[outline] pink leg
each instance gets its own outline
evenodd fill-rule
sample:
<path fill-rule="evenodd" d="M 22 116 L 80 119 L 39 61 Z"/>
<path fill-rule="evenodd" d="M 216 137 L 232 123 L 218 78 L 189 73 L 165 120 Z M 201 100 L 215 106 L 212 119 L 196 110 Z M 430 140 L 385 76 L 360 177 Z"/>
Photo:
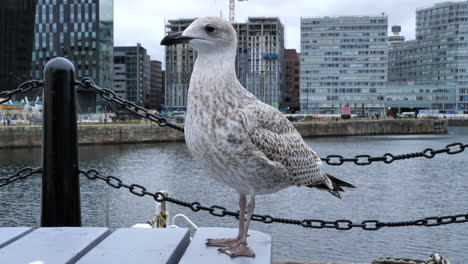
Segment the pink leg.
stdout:
<path fill-rule="evenodd" d="M 208 246 L 212 246 L 225 247 L 235 244 L 240 241 L 240 240 L 243 236 L 245 231 L 245 219 L 246 201 L 246 197 L 244 194 L 240 194 L 239 205 L 240 209 L 239 218 L 239 232 L 237 238 L 233 238 L 213 239 L 207 239 L 206 245 Z"/>
<path fill-rule="evenodd" d="M 247 237 L 249 226 L 255 207 L 255 197 L 256 196 L 252 195 L 251 200 L 248 205 L 247 208 L 247 221 L 245 225 L 245 232 L 243 232 L 242 236 L 238 242 L 236 243 L 223 248 L 218 249 L 219 251 L 227 254 L 231 256 L 232 257 L 243 256 L 252 257 L 256 256 L 252 249 L 248 247 L 247 242 Z"/>

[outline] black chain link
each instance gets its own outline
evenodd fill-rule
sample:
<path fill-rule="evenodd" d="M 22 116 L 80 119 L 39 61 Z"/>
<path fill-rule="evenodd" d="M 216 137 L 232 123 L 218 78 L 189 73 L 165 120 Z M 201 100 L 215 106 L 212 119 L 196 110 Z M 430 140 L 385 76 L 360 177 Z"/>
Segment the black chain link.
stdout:
<path fill-rule="evenodd" d="M 43 81 L 39 80 L 31 80 L 23 83 L 18 86 L 17 89 L 10 91 L 6 91 L 0 92 L 0 98 L 4 98 L 0 100 L 0 104 L 2 104 L 11 100 L 13 95 L 18 94 L 23 94 L 28 92 L 32 90 L 43 86 Z"/>
<path fill-rule="evenodd" d="M 374 231 L 384 227 L 424 226 L 429 227 L 450 224 L 468 222 L 468 213 L 452 216 L 428 217 L 412 221 L 389 222 L 385 222 L 377 220 L 365 220 L 359 223 L 355 223 L 350 220 L 342 219 L 334 221 L 328 221 L 313 219 L 298 220 L 294 219 L 279 218 L 268 215 L 253 214 L 252 220 L 262 222 L 266 224 L 277 223 L 296 225 L 307 228 L 318 229 L 329 228 L 327 229 L 348 230 L 355 228 L 361 228 L 368 231 Z M 80 170 L 80 174 L 91 180 L 99 179 L 103 181 L 113 188 L 119 189 L 123 187 L 133 194 L 140 197 L 147 196 L 151 196 L 156 202 L 161 202 L 165 201 L 189 208 L 194 212 L 205 211 L 216 217 L 232 216 L 239 219 L 239 211 L 231 211 L 222 206 L 214 205 L 207 207 L 198 202 L 189 203 L 184 201 L 167 196 L 160 192 L 150 192 L 143 186 L 136 184 L 124 184 L 122 180 L 114 176 L 106 176 L 101 174 L 95 169 Z"/>
<path fill-rule="evenodd" d="M 345 158 L 340 155 L 329 155 L 321 159 L 329 165 L 336 166 L 342 165 L 346 162 L 352 162 L 357 165 L 369 165 L 375 162 L 381 161 L 387 164 L 389 164 L 397 160 L 409 159 L 413 158 L 424 157 L 430 159 L 434 157 L 439 154 L 444 153 L 452 155 L 462 153 L 467 147 L 468 149 L 468 144 L 458 143 L 452 143 L 441 149 L 435 150 L 431 148 L 428 148 L 420 152 L 396 155 L 389 153 L 387 153 L 382 156 L 372 157 L 369 155 L 358 155 L 353 158 Z"/>
<path fill-rule="evenodd" d="M 42 172 L 42 168 L 35 168 L 27 167 L 20 170 L 18 171 L 14 174 L 10 176 L 4 178 L 0 178 L 0 187 L 2 187 L 10 184 L 19 180 L 25 179 L 35 174 L 43 173 Z"/>
<path fill-rule="evenodd" d="M 85 77 L 80 81 L 75 81 L 77 84 L 86 89 L 92 89 L 96 90 L 101 97 L 107 101 L 116 103 L 121 106 L 127 110 L 140 117 L 148 119 L 153 122 L 157 123 L 159 126 L 163 127 L 167 126 L 178 130 L 184 132 L 184 127 L 168 122 L 166 117 L 162 115 L 149 112 L 146 108 L 140 106 L 130 101 L 125 100 L 117 96 L 115 92 L 111 90 L 106 88 L 102 88 L 95 84 L 95 82 L 89 77 Z"/>

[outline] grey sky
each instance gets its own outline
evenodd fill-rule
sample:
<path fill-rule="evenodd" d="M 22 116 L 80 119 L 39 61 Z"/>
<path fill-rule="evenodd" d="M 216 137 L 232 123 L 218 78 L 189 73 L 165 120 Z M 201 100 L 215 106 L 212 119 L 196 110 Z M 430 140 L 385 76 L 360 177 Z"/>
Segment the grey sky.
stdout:
<path fill-rule="evenodd" d="M 300 17 L 355 15 L 378 15 L 385 11 L 389 18 L 389 26 L 398 24 L 402 26 L 402 33 L 408 41 L 415 38 L 415 12 L 417 8 L 425 7 L 444 1 L 438 0 L 291 0 L 287 1 L 273 0 L 251 0 L 244 2 L 236 2 L 236 22 L 244 22 L 248 16 L 272 16 L 279 17 L 285 26 L 285 44 L 286 48 L 295 48 L 299 53 L 300 49 Z M 219 16 L 221 12 L 224 18 L 228 17 L 228 0 L 199 0 L 195 1 L 185 0 L 114 0 L 114 34 L 116 46 L 134 45 L 138 42 L 147 49 L 152 59 L 164 61 L 164 47 L 159 45 L 160 40 L 164 37 L 164 19 L 192 18 L 206 16 Z"/>

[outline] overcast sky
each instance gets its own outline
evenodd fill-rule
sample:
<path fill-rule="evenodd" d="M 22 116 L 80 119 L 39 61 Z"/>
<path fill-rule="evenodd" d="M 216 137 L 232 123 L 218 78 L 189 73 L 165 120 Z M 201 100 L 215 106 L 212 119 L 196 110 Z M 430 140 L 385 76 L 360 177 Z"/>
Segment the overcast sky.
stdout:
<path fill-rule="evenodd" d="M 436 3 L 445 2 L 440 0 L 288 0 L 252 0 L 241 2 L 236 2 L 236 22 L 243 22 L 250 16 L 268 16 L 279 17 L 285 28 L 285 48 L 294 48 L 300 53 L 300 17 L 355 15 L 378 15 L 383 12 L 387 14 L 389 19 L 389 30 L 392 25 L 402 25 L 402 34 L 408 40 L 415 39 L 415 12 L 417 8 L 430 6 Z M 224 18 L 228 18 L 228 0 L 114 0 L 114 46 L 130 46 L 140 42 L 147 50 L 152 59 L 164 61 L 164 47 L 159 45 L 160 41 L 164 36 L 164 19 L 193 18 L 207 16 L 220 16 L 221 12 Z"/>

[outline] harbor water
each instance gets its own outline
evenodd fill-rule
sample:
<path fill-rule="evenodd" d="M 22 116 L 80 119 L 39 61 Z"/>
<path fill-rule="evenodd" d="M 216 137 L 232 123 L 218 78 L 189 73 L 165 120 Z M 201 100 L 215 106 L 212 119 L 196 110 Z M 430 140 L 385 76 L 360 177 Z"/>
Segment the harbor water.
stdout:
<path fill-rule="evenodd" d="M 257 197 L 256 213 L 286 218 L 331 220 L 348 219 L 358 223 L 364 220 L 397 221 L 408 221 L 427 217 L 452 215 L 468 213 L 468 151 L 457 155 L 441 154 L 432 159 L 420 158 L 398 161 L 388 164 L 376 162 L 368 166 L 357 166 L 353 164 L 338 166 L 324 165 L 327 172 L 356 185 L 357 189 L 346 191 L 341 201 L 327 193 L 315 189 L 291 187 L 271 195 Z M 251 228 L 271 235 L 273 239 L 273 258 L 340 262 L 371 262 L 374 258 L 387 257 L 425 259 L 433 253 L 438 253 L 455 264 L 468 264 L 468 223 L 455 224 L 432 227 L 383 228 L 377 231 L 366 231 L 359 229 L 344 231 L 325 229 L 306 229 L 302 227 L 280 224 L 266 224 L 254 222 Z M 209 178 L 201 167 L 194 161 L 183 142 L 175 143 L 81 146 L 79 152 L 81 169 L 95 168 L 103 174 L 117 176 L 127 183 L 136 183 L 144 186 L 150 191 L 168 190 L 171 196 L 190 202 L 196 201 L 208 206 L 215 204 L 233 210 L 238 210 L 238 195 L 231 189 Z M 421 151 L 427 148 L 440 149 L 453 142 L 468 143 L 468 127 L 450 127 L 449 135 L 409 135 L 307 138 L 306 142 L 321 156 L 335 154 L 351 157 L 361 154 L 380 156 L 386 153 L 400 154 Z M 136 223 L 146 222 L 154 214 L 155 204 L 151 198 L 134 196 L 127 191 L 114 189 L 103 183 L 81 178 L 81 198 L 83 226 L 129 227 Z M 0 226 L 39 226 L 41 181 L 40 176 L 34 176 L 28 179 L 0 188 Z M 9 175 L 26 166 L 40 167 L 41 148 L 0 149 L 0 178 Z M 237 227 L 237 219 L 230 217 L 214 217 L 205 212 L 194 213 L 189 209 L 169 204 L 170 215 L 181 213 L 186 215 L 199 226 Z M 175 224 L 186 227 L 186 223 L 181 220 Z"/>

